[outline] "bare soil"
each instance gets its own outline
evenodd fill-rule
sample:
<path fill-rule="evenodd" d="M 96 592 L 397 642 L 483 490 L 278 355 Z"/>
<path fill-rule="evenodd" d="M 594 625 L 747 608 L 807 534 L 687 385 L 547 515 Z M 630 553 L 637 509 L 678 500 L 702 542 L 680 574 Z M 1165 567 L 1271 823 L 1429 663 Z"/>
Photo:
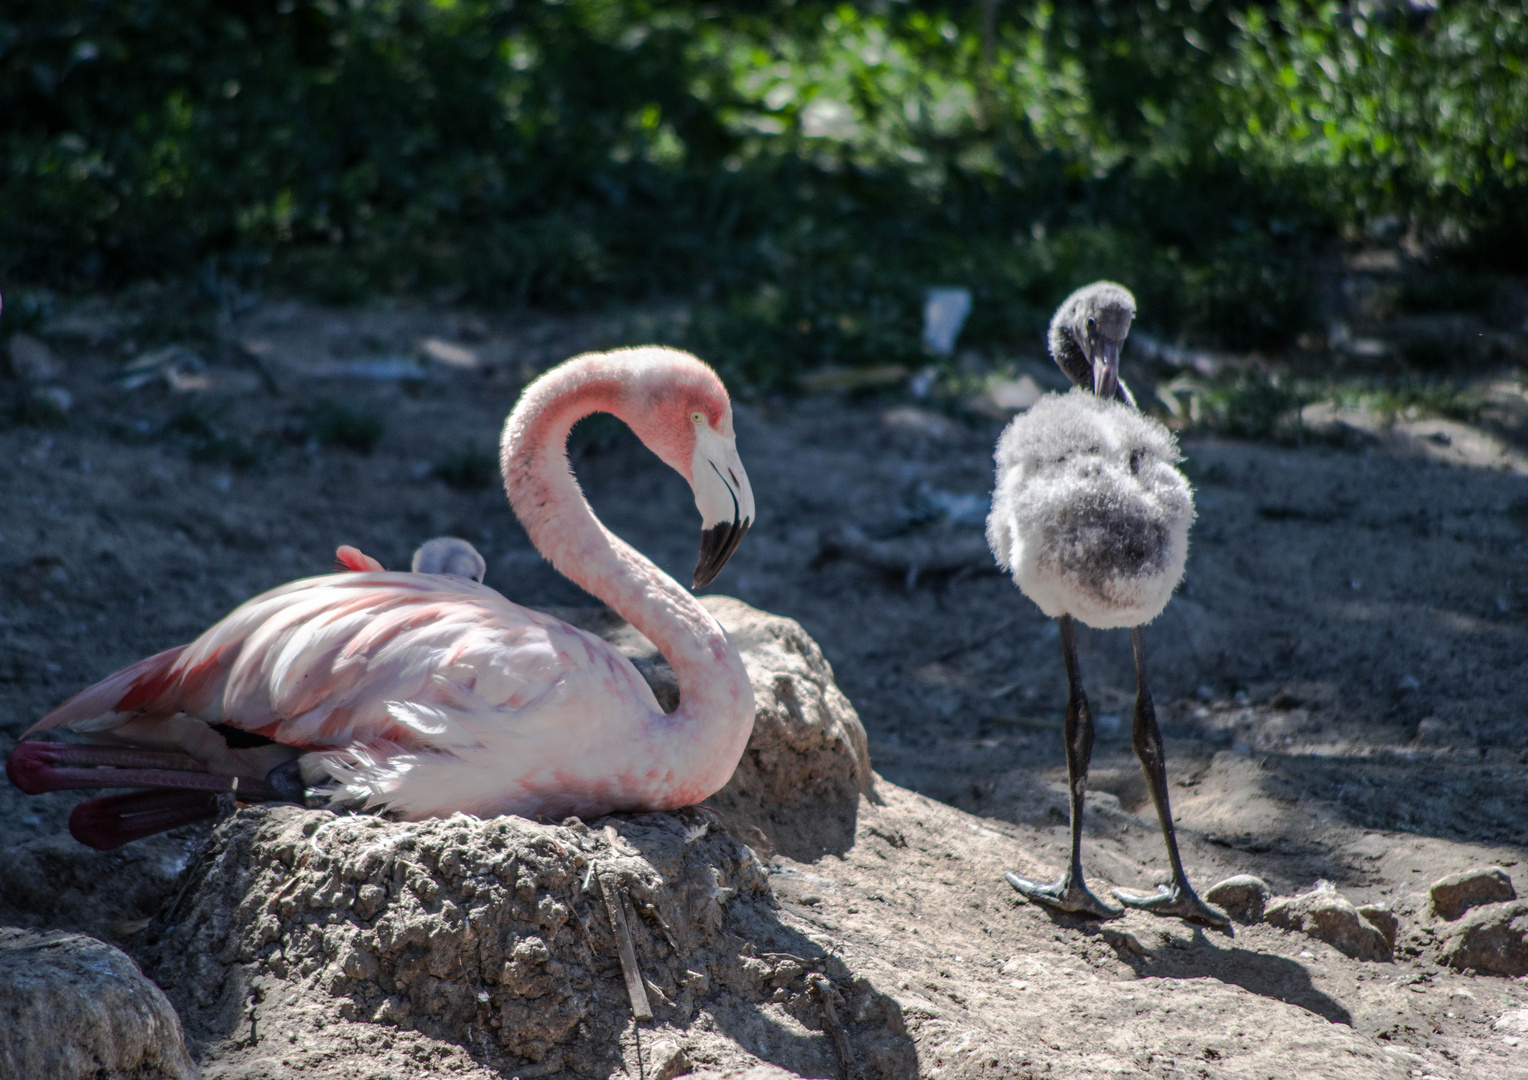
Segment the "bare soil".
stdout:
<path fill-rule="evenodd" d="M 1386 903 L 1401 919 L 1393 963 L 1360 962 L 1313 938 L 1259 924 L 1216 933 L 1136 913 L 1099 928 L 1052 916 L 1017 899 L 1000 874 L 1054 875 L 1067 848 L 1060 721 L 1065 687 L 1056 628 L 996 572 L 897 574 L 821 554 L 819 535 L 843 523 L 955 544 L 980 534 L 979 516 L 907 532 L 922 506 L 988 493 L 997 419 L 887 416 L 884 403 L 830 395 L 739 406 L 739 442 L 761 517 L 716 589 L 800 622 L 819 644 L 867 730 L 878 795 L 806 828 L 746 839 L 764 857 L 781 924 L 893 1003 L 925 1076 L 1528 1077 L 1528 1033 L 1511 1026 L 1528 1004 L 1528 981 L 1441 967 L 1425 890 L 1444 874 L 1495 863 L 1528 893 L 1528 730 L 1522 722 L 1528 643 L 1528 492 L 1520 425 L 1480 428 L 1422 417 L 1349 449 L 1183 438 L 1199 510 L 1184 587 L 1146 634 L 1181 839 L 1192 879 L 1202 887 L 1236 872 L 1258 873 L 1282 896 L 1328 881 L 1355 903 Z M 350 542 L 394 568 L 426 537 L 451 532 L 479 544 L 492 585 L 529 606 L 589 604 L 531 551 L 496 485 L 452 488 L 439 475 L 469 483 L 525 377 L 572 352 L 651 336 L 644 318 L 486 320 L 408 305 L 333 312 L 292 304 L 258 304 L 226 328 L 230 344 L 179 392 L 161 378 L 131 391 L 119 385 L 128 333 L 105 304 L 68 314 L 48 335 L 73 402 L 64 426 L 0 429 L 0 571 L 0 753 L 57 701 L 117 667 L 192 637 L 247 596 L 330 567 L 334 546 Z M 61 837 L 73 795 L 27 798 L 0 784 L 0 923 L 88 930 L 127 947 L 177 887 L 205 829 L 97 855 Z M 1080 631 L 1081 664 L 1100 723 L 1085 849 L 1094 884 L 1146 888 L 1165 872 L 1161 838 L 1128 742 L 1134 680 L 1125 633 Z M 695 558 L 695 523 L 685 483 L 624 434 L 595 428 L 579 433 L 578 475 L 606 523 L 681 578 Z M 508 1075 L 459 1044 L 425 1042 L 369 1065 L 360 1041 L 346 1076 Z M 386 425 L 371 453 L 327 444 L 312 407 L 323 399 Z M 654 1075 L 637 1042 L 682 1046 L 687 1029 L 657 1023 L 590 1075 Z M 210 1040 L 196 1050 L 210 1076 L 328 1075 L 265 1057 L 221 1061 Z M 410 358 L 432 336 L 472 351 L 475 368 Z M 1501 377 L 1491 391 L 1509 418 L 1528 414 L 1522 382 Z M 737 1037 L 743 1057 L 796 1067 L 787 1046 Z M 423 379 L 361 378 L 375 360 L 422 369 Z M 821 1042 L 806 1060 L 833 1061 L 821 1023 L 793 1037 Z"/>

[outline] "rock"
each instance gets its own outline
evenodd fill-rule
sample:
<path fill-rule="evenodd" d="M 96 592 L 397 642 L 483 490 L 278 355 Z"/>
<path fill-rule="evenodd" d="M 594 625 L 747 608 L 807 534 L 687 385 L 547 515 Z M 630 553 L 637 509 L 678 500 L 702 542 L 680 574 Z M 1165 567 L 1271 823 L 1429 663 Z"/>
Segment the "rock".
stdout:
<path fill-rule="evenodd" d="M 1499 866 L 1485 866 L 1449 875 L 1433 883 L 1430 892 L 1433 913 L 1446 920 L 1456 920 L 1471 908 L 1483 904 L 1516 900 L 1516 893 L 1507 872 Z"/>
<path fill-rule="evenodd" d="M 962 434 L 960 427 L 953 421 L 941 414 L 914 406 L 901 406 L 885 410 L 880 417 L 881 425 L 891 434 L 913 439 L 925 439 L 936 442 L 949 442 L 957 440 Z"/>
<path fill-rule="evenodd" d="M 418 343 L 418 350 L 424 358 L 447 367 L 462 370 L 473 370 L 482 366 L 479 358 L 476 352 L 463 346 L 436 338 L 427 338 Z"/>
<path fill-rule="evenodd" d="M 692 1074 L 693 1064 L 685 1048 L 670 1042 L 660 1042 L 652 1048 L 649 1064 L 653 1080 L 675 1080 L 679 1077 Z"/>
<path fill-rule="evenodd" d="M 1485 971 L 1514 977 L 1528 975 L 1528 901 L 1516 900 L 1477 906 L 1448 927 L 1440 942 L 1439 955 L 1441 961 L 1459 970 Z"/>
<path fill-rule="evenodd" d="M 1399 929 L 1399 919 L 1390 909 L 1378 904 L 1359 905 L 1357 910 L 1361 917 L 1381 932 L 1389 946 L 1393 950 Z"/>
<path fill-rule="evenodd" d="M 165 996 L 122 951 L 88 936 L 0 927 L 0 1076 L 70 1080 L 129 1077 L 139 1080 L 192 1080 L 200 1075 L 187 1052 L 179 1019 Z"/>
<path fill-rule="evenodd" d="M 1414 741 L 1420 746 L 1439 747 L 1451 745 L 1458 741 L 1458 733 L 1454 725 L 1447 720 L 1432 715 L 1419 721 Z"/>
<path fill-rule="evenodd" d="M 1332 945 L 1347 956 L 1361 960 L 1389 962 L 1392 958 L 1392 948 L 1383 931 L 1365 919 L 1356 907 L 1327 883 L 1321 881 L 1312 892 L 1275 900 L 1265 910 L 1265 919 L 1270 925 L 1302 933 Z"/>
<path fill-rule="evenodd" d="M 1528 1008 L 1520 1008 L 1507 1011 L 1495 1021 L 1493 1027 L 1497 1030 L 1528 1035 Z"/>
<path fill-rule="evenodd" d="M 687 1080 L 801 1080 L 797 1075 L 777 1066 L 768 1064 L 760 1064 L 744 1069 L 721 1071 L 707 1070 L 697 1073 L 683 1074 Z"/>
<path fill-rule="evenodd" d="M 1269 886 L 1262 879 L 1252 875 L 1243 874 L 1233 876 L 1215 884 L 1205 893 L 1205 898 L 1209 903 L 1217 905 L 1238 921 L 1251 924 L 1261 920 L 1271 892 Z"/>
<path fill-rule="evenodd" d="M 27 383 L 43 383 L 59 378 L 60 367 L 48 345 L 36 337 L 23 333 L 18 333 L 11 338 L 9 345 L 10 370 L 15 377 Z"/>
<path fill-rule="evenodd" d="M 837 687 L 831 668 L 818 646 L 797 622 L 756 610 L 730 597 L 707 597 L 703 602 L 725 627 L 741 653 L 756 695 L 755 730 L 729 784 L 709 801 L 729 815 L 739 815 L 757 825 L 780 847 L 805 847 L 815 859 L 824 850 L 842 850 L 853 844 L 854 816 L 860 794 L 875 798 L 866 734 L 852 703 Z"/>

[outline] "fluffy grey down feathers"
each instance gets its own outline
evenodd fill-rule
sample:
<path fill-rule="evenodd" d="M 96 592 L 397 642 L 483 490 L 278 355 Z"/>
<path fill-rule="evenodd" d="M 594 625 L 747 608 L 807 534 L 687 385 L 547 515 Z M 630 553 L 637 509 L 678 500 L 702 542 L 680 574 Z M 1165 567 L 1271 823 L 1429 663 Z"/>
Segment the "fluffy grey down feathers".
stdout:
<path fill-rule="evenodd" d="M 1103 400 L 1080 388 L 1065 395 L 1049 394 L 1011 422 L 998 443 L 996 488 L 987 526 L 988 541 L 999 563 L 1009 569 L 1020 588 L 1051 618 L 1068 614 L 1095 628 L 1134 627 L 1148 622 L 1162 611 L 1185 570 L 1189 528 L 1195 515 L 1191 487 L 1176 465 L 1181 459 L 1175 438 L 1164 426 L 1118 401 Z"/>

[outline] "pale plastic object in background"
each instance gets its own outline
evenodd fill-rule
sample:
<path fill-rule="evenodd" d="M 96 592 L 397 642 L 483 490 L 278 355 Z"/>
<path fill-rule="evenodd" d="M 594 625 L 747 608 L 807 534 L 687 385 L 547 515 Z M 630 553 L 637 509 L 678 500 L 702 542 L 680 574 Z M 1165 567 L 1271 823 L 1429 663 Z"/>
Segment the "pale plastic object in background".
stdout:
<path fill-rule="evenodd" d="M 931 288 L 926 295 L 922 336 L 923 345 L 928 352 L 937 356 L 949 356 L 953 354 L 955 342 L 972 308 L 972 295 L 969 289 L 961 287 L 947 288 Z"/>

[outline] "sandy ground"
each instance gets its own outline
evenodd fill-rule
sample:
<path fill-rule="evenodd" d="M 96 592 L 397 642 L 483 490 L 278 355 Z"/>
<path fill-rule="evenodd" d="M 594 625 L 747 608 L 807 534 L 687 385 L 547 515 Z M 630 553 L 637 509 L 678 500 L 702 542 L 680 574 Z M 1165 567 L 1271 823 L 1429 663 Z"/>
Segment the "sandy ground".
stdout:
<path fill-rule="evenodd" d="M 998 420 L 888 421 L 885 403 L 822 396 L 739 407 L 739 445 L 756 493 L 760 520 L 714 589 L 800 621 L 821 645 L 865 723 L 885 805 L 865 803 L 833 849 L 777 851 L 771 864 L 784 919 L 898 1001 L 925 1076 L 1528 1076 L 1528 1036 L 1499 1022 L 1528 1003 L 1528 982 L 1440 969 L 1428 945 L 1425 887 L 1443 874 L 1494 862 L 1528 892 L 1528 734 L 1521 717 L 1528 631 L 1528 483 L 1511 453 L 1471 457 L 1469 437 L 1522 450 L 1512 426 L 1440 437 L 1426 425 L 1361 449 L 1280 446 L 1189 436 L 1182 442 L 1200 508 L 1185 585 L 1147 635 L 1185 861 L 1201 887 L 1237 871 L 1257 873 L 1286 896 L 1327 879 L 1353 901 L 1387 903 L 1402 921 L 1396 962 L 1362 964 L 1311 938 L 1259 925 L 1220 935 L 1135 913 L 1100 930 L 1019 903 L 1000 873 L 1054 874 L 1065 854 L 1060 721 L 1065 689 L 1056 629 L 1002 576 L 978 571 L 909 578 L 819 555 L 820 532 L 846 522 L 894 534 L 931 502 L 961 509 L 987 494 Z M 0 752 L 53 704 L 114 668 L 193 636 L 241 600 L 284 581 L 329 569 L 336 544 L 353 543 L 396 568 L 425 537 L 450 532 L 474 540 L 489 560 L 488 583 L 530 606 L 589 603 L 535 556 L 494 483 L 466 491 L 441 482 L 436 466 L 488 451 L 524 377 L 573 351 L 647 337 L 642 319 L 480 321 L 418 307 L 332 312 L 267 303 L 239 317 L 225 351 L 178 392 L 160 378 L 131 391 L 121 387 L 125 333 L 102 311 L 76 317 L 50 338 L 72 404 L 67 426 L 1 429 Z M 24 798 L 0 785 L 0 843 L 57 878 L 0 902 L 0 922 L 79 923 L 104 933 L 151 913 L 184 865 L 186 837 L 85 858 L 60 837 L 73 797 Z M 1081 662 L 1099 720 L 1087 854 L 1096 884 L 1149 887 L 1166 868 L 1159 833 L 1128 743 L 1133 681 L 1126 634 L 1081 631 Z M 696 536 L 688 490 L 628 435 L 591 431 L 576 468 L 603 520 L 678 577 L 693 564 Z M 324 399 L 386 424 L 370 454 L 321 443 L 310 411 Z M 471 351 L 476 367 L 413 358 L 419 341 L 435 336 Z M 92 895 L 92 882 L 135 863 L 140 891 Z M 979 514 L 933 528 L 952 544 L 980 534 Z M 47 893 L 68 888 L 71 901 L 48 911 Z M 406 369 L 424 378 L 364 378 Z"/>

